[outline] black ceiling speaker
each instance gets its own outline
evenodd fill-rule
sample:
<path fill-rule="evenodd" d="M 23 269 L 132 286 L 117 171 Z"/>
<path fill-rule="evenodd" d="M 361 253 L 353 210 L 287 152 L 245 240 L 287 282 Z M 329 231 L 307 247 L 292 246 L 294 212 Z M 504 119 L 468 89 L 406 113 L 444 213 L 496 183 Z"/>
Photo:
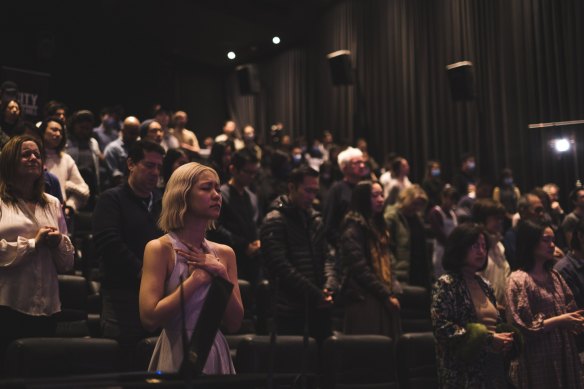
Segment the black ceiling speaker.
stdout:
<path fill-rule="evenodd" d="M 237 76 L 238 81 L 241 95 L 251 95 L 260 93 L 260 84 L 258 74 L 257 65 L 248 64 L 246 65 L 241 65 L 236 68 Z"/>
<path fill-rule="evenodd" d="M 455 101 L 464 101 L 473 100 L 475 97 L 473 66 L 472 62 L 468 61 L 463 61 L 452 64 L 446 66 L 451 90 L 452 99 Z"/>
<path fill-rule="evenodd" d="M 349 85 L 353 84 L 353 72 L 351 60 L 351 52 L 348 50 L 340 50 L 327 54 L 327 58 L 329 62 L 330 66 L 331 74 L 333 85 Z"/>

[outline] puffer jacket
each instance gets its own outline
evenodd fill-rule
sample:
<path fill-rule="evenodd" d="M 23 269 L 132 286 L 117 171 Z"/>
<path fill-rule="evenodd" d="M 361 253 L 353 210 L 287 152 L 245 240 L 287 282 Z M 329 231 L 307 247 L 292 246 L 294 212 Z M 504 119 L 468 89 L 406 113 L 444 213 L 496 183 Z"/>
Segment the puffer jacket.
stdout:
<path fill-rule="evenodd" d="M 260 234 L 264 264 L 272 283 L 278 285 L 277 294 L 277 310 L 283 314 L 291 314 L 303 312 L 306 297 L 310 305 L 315 305 L 322 300 L 324 288 L 334 291 L 338 290 L 338 282 L 330 247 L 327 243 L 325 236 L 324 226 L 321 215 L 312 209 L 305 212 L 291 204 L 287 194 L 277 197 L 271 205 L 261 227 Z"/>

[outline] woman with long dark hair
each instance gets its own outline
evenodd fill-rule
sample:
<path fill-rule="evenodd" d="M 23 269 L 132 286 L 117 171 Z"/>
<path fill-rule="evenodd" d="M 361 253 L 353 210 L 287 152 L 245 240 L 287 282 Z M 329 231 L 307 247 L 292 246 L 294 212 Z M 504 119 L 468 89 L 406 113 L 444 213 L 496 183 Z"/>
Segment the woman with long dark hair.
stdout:
<path fill-rule="evenodd" d="M 165 188 L 173 172 L 179 167 L 189 162 L 189 158 L 185 150 L 180 148 L 176 148 L 174 149 L 170 149 L 167 151 L 163 161 L 162 171 L 161 173 L 163 180 L 164 186 Z"/>
<path fill-rule="evenodd" d="M 216 171 L 219 177 L 221 184 L 227 183 L 230 178 L 229 167 L 231 159 L 231 155 L 236 150 L 232 141 L 220 141 L 214 143 L 211 149 L 211 151 L 208 159 L 209 165 L 212 168 Z"/>
<path fill-rule="evenodd" d="M 573 295 L 565 281 L 553 267 L 554 261 L 554 234 L 551 228 L 533 221 L 525 221 L 518 224 L 516 257 L 520 269 L 510 274 L 507 286 L 507 315 L 509 320 L 519 327 L 525 337 L 525 348 L 519 359 L 517 382 L 519 388 L 582 388 L 584 383 L 580 361 L 575 342 L 574 332 L 581 332 L 584 328 L 583 310 L 578 311 Z"/>
<path fill-rule="evenodd" d="M 393 260 L 389 246 L 389 232 L 382 213 L 384 204 L 383 189 L 378 181 L 362 181 L 355 186 L 352 195 L 350 209 L 343 222 L 341 237 L 339 243 L 344 279 L 342 291 L 345 304 L 345 334 L 376 334 L 394 337 L 399 333 L 399 317 L 400 303 L 396 296 L 401 290 L 393 269 Z"/>
<path fill-rule="evenodd" d="M 15 99 L 10 99 L 0 104 L 0 148 L 6 143 L 10 137 L 18 135 L 18 129 L 20 122 L 22 111 L 21 106 L 19 101 Z"/>

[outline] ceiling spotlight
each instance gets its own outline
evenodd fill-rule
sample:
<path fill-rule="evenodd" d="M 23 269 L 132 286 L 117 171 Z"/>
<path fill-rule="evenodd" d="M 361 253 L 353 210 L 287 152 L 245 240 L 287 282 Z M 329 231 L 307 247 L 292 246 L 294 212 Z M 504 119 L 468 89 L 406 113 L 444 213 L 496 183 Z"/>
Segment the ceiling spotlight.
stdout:
<path fill-rule="evenodd" d="M 278 44 L 281 42 L 280 38 L 277 36 L 275 36 L 272 38 L 272 42 L 277 45 Z"/>
<path fill-rule="evenodd" d="M 236 54 L 232 51 L 228 52 L 227 55 L 228 59 L 232 60 L 236 58 Z"/>
<path fill-rule="evenodd" d="M 570 148 L 570 142 L 567 138 L 563 138 L 561 139 L 556 139 L 552 141 L 553 145 L 554 148 L 556 152 L 561 153 L 568 151 Z"/>

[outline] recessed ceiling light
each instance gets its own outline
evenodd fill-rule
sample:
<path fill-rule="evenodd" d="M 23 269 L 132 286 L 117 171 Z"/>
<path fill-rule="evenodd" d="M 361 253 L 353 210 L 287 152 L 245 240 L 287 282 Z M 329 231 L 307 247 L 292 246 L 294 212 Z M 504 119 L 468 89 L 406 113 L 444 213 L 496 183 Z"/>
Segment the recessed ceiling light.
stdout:
<path fill-rule="evenodd" d="M 228 52 L 227 55 L 228 59 L 232 60 L 236 58 L 236 54 L 232 51 Z"/>
<path fill-rule="evenodd" d="M 562 138 L 564 139 L 557 139 L 553 141 L 554 147 L 556 151 L 556 152 L 561 153 L 570 150 L 570 142 L 568 139 Z"/>
<path fill-rule="evenodd" d="M 278 44 L 281 42 L 280 38 L 277 36 L 275 36 L 272 38 L 272 42 L 277 45 Z"/>

